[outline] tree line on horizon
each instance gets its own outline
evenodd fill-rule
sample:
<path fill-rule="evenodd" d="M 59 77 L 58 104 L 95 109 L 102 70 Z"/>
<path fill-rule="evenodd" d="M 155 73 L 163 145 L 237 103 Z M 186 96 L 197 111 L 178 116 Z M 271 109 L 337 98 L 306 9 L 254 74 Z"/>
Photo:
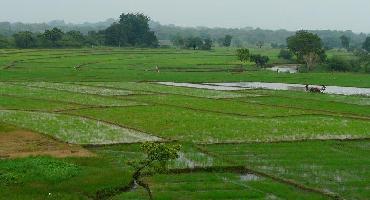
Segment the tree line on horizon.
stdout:
<path fill-rule="evenodd" d="M 66 24 L 62 21 L 54 21 L 47 24 L 29 24 L 0 22 L 0 48 L 75 48 L 87 46 L 108 46 L 125 47 L 129 46 L 138 47 L 157 47 L 161 41 L 166 40 L 168 45 L 174 46 L 180 48 L 208 50 L 215 46 L 233 47 L 254 46 L 261 48 L 264 46 L 270 46 L 273 48 L 286 48 L 287 45 L 286 38 L 293 36 L 295 32 L 280 30 L 275 31 L 249 28 L 234 29 L 220 28 L 207 28 L 203 27 L 193 28 L 187 28 L 170 25 L 164 25 L 151 21 L 150 18 L 140 13 L 129 13 L 120 15 L 119 20 L 110 19 L 104 22 L 96 23 L 86 23 L 78 25 L 70 24 Z M 319 36 L 325 49 L 340 48 L 351 50 L 364 48 L 369 36 L 363 33 L 357 35 L 351 31 L 336 31 L 325 30 L 321 31 L 309 31 Z"/>

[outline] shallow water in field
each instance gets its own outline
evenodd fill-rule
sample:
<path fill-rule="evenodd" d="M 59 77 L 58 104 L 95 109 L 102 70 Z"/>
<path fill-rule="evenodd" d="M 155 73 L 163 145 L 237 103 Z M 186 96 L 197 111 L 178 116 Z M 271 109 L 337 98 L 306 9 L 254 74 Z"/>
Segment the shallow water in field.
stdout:
<path fill-rule="evenodd" d="M 260 179 L 261 178 L 257 176 L 257 175 L 249 173 L 245 174 L 240 175 L 240 180 L 243 181 L 256 181 Z"/>
<path fill-rule="evenodd" d="M 298 66 L 275 66 L 271 68 L 268 68 L 268 70 L 280 73 L 297 73 L 298 71 Z"/>
<path fill-rule="evenodd" d="M 206 89 L 224 91 L 232 91 L 252 89 L 259 89 L 282 90 L 286 90 L 305 91 L 305 85 L 301 84 L 274 83 L 250 82 L 246 82 L 224 83 L 203 83 L 199 84 L 185 83 L 163 82 L 157 82 L 160 84 L 170 86 L 185 87 L 202 89 Z M 345 87 L 335 86 L 326 86 L 324 93 L 328 94 L 351 95 L 359 95 L 370 96 L 370 88 Z M 309 85 L 309 88 L 316 87 L 321 89 L 322 86 L 313 85 Z"/>
<path fill-rule="evenodd" d="M 301 84 L 297 84 L 275 83 L 271 83 L 251 82 L 242 82 L 238 83 L 206 83 L 210 85 L 215 85 L 225 87 L 232 87 L 252 89 L 261 89 L 282 90 L 290 90 L 305 91 L 305 85 Z M 326 86 L 326 91 L 325 89 L 324 93 L 331 94 L 352 95 L 363 95 L 370 96 L 370 88 L 345 87 L 335 86 Z M 313 85 L 308 86 L 311 87 L 309 88 L 314 87 L 321 88 L 321 86 Z"/>

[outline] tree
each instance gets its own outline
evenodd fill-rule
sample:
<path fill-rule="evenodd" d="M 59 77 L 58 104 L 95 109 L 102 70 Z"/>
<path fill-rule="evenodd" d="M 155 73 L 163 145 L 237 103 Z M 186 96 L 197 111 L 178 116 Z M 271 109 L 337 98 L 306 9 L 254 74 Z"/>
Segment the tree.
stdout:
<path fill-rule="evenodd" d="M 11 42 L 10 42 L 9 38 L 2 35 L 0 35 L 0 48 L 9 48 L 11 46 Z"/>
<path fill-rule="evenodd" d="M 238 49 L 236 53 L 236 54 L 238 58 L 241 62 L 247 62 L 250 58 L 250 53 L 249 49 L 243 48 L 242 49 Z"/>
<path fill-rule="evenodd" d="M 141 149 L 146 156 L 143 160 L 138 160 L 140 161 L 134 160 L 129 163 L 135 167 L 135 171 L 133 177 L 136 182 L 145 189 L 146 189 L 149 195 L 150 199 L 154 199 L 153 198 L 148 184 L 143 182 L 141 179 L 144 169 L 145 171 L 153 174 L 156 173 L 163 172 L 167 170 L 167 162 L 178 158 L 181 147 L 180 145 L 175 145 L 160 143 L 145 143 L 141 145 Z"/>
<path fill-rule="evenodd" d="M 70 31 L 66 33 L 65 33 L 61 41 L 60 42 L 60 46 L 65 47 L 82 47 L 87 41 L 85 37 L 81 32 L 77 31 Z"/>
<path fill-rule="evenodd" d="M 205 38 L 201 47 L 202 50 L 211 50 L 213 43 L 213 41 L 211 39 L 207 38 L 206 39 Z"/>
<path fill-rule="evenodd" d="M 62 46 L 56 42 L 59 42 L 61 40 L 64 34 L 63 31 L 57 28 L 53 28 L 52 30 L 46 30 L 43 35 L 44 39 L 48 40 L 49 41 L 50 41 L 52 46 L 55 47 Z"/>
<path fill-rule="evenodd" d="M 105 42 L 104 39 L 105 38 L 104 33 L 100 32 L 93 31 L 89 31 L 87 36 L 86 37 L 86 43 L 87 43 L 93 46 L 99 46 L 104 45 Z"/>
<path fill-rule="evenodd" d="M 295 35 L 287 38 L 288 49 L 294 54 L 295 54 L 299 62 L 305 62 L 307 66 L 312 66 L 317 63 L 312 63 L 312 61 L 316 61 L 317 62 L 322 61 L 326 59 L 325 51 L 323 48 L 322 40 L 321 39 L 318 35 L 302 30 L 303 31 L 298 31 Z M 306 62 L 309 61 L 310 63 Z M 318 59 L 315 58 L 318 57 Z"/>
<path fill-rule="evenodd" d="M 257 67 L 263 67 L 268 63 L 269 59 L 269 57 L 267 56 L 263 56 L 259 54 L 255 54 L 257 55 L 251 55 L 250 58 L 251 61 L 256 63 Z"/>
<path fill-rule="evenodd" d="M 135 46 L 154 47 L 158 47 L 158 40 L 153 31 L 150 31 L 149 24 L 150 18 L 140 13 L 136 14 L 130 13 L 126 14 L 122 13 L 120 17 L 119 23 L 114 23 L 109 27 L 105 31 L 105 41 L 107 45 L 118 46 Z"/>
<path fill-rule="evenodd" d="M 343 49 L 344 48 L 348 50 L 350 46 L 350 38 L 344 35 L 343 34 L 340 38 Z"/>
<path fill-rule="evenodd" d="M 16 47 L 21 48 L 31 48 L 35 46 L 36 44 L 36 39 L 31 32 L 27 31 L 23 32 L 19 32 L 13 35 Z"/>
<path fill-rule="evenodd" d="M 256 44 L 256 45 L 258 48 L 262 48 L 264 44 L 264 42 L 262 41 L 258 41 Z"/>
<path fill-rule="evenodd" d="M 370 52 L 370 36 L 369 38 L 368 36 L 363 44 L 362 48 L 369 52 Z"/>
<path fill-rule="evenodd" d="M 313 68 L 316 63 L 319 62 L 320 58 L 319 55 L 314 52 L 309 52 L 311 53 L 306 54 L 303 56 L 303 60 L 305 61 L 307 68 L 309 71 Z"/>
<path fill-rule="evenodd" d="M 278 58 L 280 58 L 288 60 L 292 59 L 293 55 L 294 54 L 290 51 L 286 49 L 281 49 L 279 53 Z"/>
<path fill-rule="evenodd" d="M 179 35 L 177 35 L 172 38 L 171 39 L 172 44 L 178 48 L 183 48 L 185 44 L 185 42 L 184 38 Z"/>
<path fill-rule="evenodd" d="M 189 37 L 185 39 L 185 47 L 188 48 L 192 48 L 194 50 L 201 48 L 201 47 L 203 44 L 203 40 L 199 37 Z"/>
<path fill-rule="evenodd" d="M 230 35 L 226 35 L 222 40 L 222 46 L 226 47 L 230 47 L 231 46 L 232 38 L 234 38 Z"/>

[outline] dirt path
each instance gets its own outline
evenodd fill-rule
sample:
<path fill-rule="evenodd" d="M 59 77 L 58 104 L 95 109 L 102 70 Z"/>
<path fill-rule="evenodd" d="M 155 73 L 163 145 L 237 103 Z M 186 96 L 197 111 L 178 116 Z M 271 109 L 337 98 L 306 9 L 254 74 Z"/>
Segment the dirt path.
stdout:
<path fill-rule="evenodd" d="M 0 158 L 14 158 L 32 156 L 42 155 L 46 155 L 60 158 L 67 157 L 87 157 L 94 156 L 94 154 L 83 148 L 77 145 L 73 145 L 60 142 L 48 137 L 41 134 L 36 133 L 22 130 L 18 130 L 4 133 L 0 133 Z"/>

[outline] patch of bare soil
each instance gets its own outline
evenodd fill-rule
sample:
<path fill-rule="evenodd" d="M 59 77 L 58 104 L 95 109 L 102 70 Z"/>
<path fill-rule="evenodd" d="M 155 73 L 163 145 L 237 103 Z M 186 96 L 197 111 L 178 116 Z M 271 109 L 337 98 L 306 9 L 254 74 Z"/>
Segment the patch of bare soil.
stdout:
<path fill-rule="evenodd" d="M 14 158 L 32 156 L 42 155 L 46 155 L 60 158 L 69 157 L 87 157 L 94 156 L 94 154 L 83 148 L 77 145 L 68 144 L 60 142 L 48 137 L 41 134 L 36 133 L 28 131 L 18 130 L 4 133 L 0 133 L 0 158 Z"/>

